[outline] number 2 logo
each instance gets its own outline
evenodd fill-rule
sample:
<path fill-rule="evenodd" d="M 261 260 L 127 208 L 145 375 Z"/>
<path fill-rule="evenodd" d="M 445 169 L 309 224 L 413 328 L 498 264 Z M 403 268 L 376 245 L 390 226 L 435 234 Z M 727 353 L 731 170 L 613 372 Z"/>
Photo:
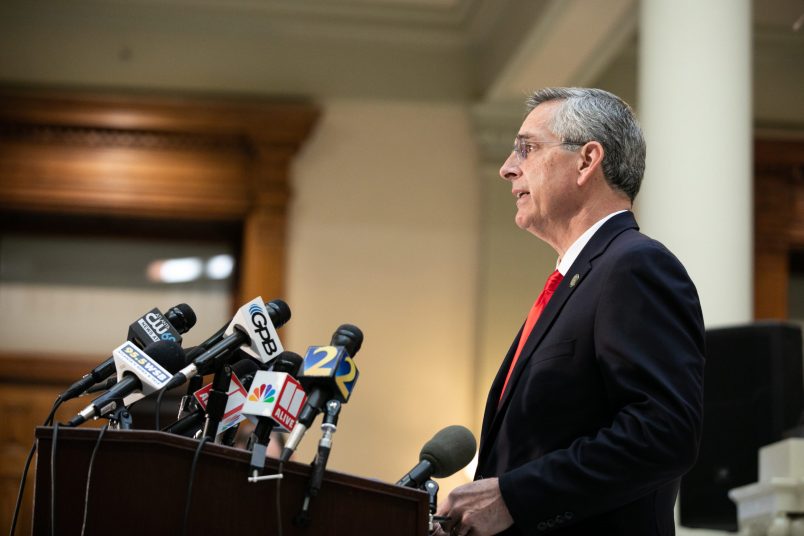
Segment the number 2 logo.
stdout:
<path fill-rule="evenodd" d="M 348 364 L 349 370 L 344 374 L 337 374 L 334 379 L 340 391 L 344 401 L 348 400 L 350 393 L 350 386 L 346 385 L 351 382 L 353 388 L 353 383 L 356 379 L 358 372 L 353 360 L 348 354 L 343 361 L 341 367 L 339 367 L 339 373 L 344 364 Z"/>
<path fill-rule="evenodd" d="M 312 364 L 309 368 L 305 367 L 305 375 L 314 376 L 330 376 L 335 365 L 334 361 L 338 353 L 338 349 L 333 346 L 317 347 L 310 355 L 315 356 L 322 354 L 324 355 L 317 361 Z"/>

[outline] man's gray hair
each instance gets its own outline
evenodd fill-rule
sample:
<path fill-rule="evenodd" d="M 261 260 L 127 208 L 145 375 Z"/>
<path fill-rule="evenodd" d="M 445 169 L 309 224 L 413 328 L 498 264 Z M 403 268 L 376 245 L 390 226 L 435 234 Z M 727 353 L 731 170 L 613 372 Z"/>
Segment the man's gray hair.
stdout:
<path fill-rule="evenodd" d="M 570 142 L 579 142 L 598 141 L 604 148 L 603 170 L 606 180 L 612 187 L 626 193 L 632 202 L 639 191 L 645 168 L 646 145 L 641 129 L 630 106 L 617 96 L 604 90 L 588 88 L 544 88 L 534 93 L 526 101 L 528 113 L 541 103 L 556 100 L 563 101 L 557 109 L 549 128 L 563 140 Z"/>

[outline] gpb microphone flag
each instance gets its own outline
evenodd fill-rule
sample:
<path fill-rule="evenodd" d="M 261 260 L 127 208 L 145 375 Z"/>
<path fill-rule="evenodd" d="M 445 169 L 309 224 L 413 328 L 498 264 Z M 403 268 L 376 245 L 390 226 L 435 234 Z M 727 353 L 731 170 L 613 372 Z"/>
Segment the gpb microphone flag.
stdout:
<path fill-rule="evenodd" d="M 240 308 L 229 325 L 224 331 L 225 335 L 210 348 L 206 350 L 185 367 L 176 373 L 167 385 L 166 390 L 174 387 L 199 374 L 205 374 L 216 370 L 231 358 L 235 349 L 239 349 L 263 363 L 270 361 L 282 352 L 283 348 L 274 325 L 281 326 L 290 318 L 290 311 L 286 304 L 269 312 L 261 298 L 258 297 Z"/>
<path fill-rule="evenodd" d="M 273 323 L 261 297 L 257 297 L 240 308 L 223 334 L 228 336 L 234 333 L 236 328 L 246 332 L 250 338 L 250 345 L 241 347 L 241 350 L 247 353 L 263 363 L 269 362 L 284 350 Z"/>

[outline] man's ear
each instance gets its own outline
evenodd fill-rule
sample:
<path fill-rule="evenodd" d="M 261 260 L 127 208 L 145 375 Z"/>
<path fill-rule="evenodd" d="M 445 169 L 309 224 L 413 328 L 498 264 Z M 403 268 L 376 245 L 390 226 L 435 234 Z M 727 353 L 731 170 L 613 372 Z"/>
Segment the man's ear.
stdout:
<path fill-rule="evenodd" d="M 599 171 L 602 173 L 602 164 L 604 156 L 604 148 L 598 141 L 590 141 L 583 145 L 579 150 L 578 165 L 578 177 L 577 181 L 579 186 L 587 182 Z"/>

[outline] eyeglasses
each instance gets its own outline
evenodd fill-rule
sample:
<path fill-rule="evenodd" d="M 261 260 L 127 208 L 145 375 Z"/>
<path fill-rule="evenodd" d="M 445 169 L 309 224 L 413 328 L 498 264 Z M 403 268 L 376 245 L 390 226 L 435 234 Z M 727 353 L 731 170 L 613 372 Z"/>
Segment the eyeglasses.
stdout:
<path fill-rule="evenodd" d="M 568 146 L 573 146 L 578 147 L 583 146 L 586 142 L 573 141 L 569 140 L 553 140 L 545 141 L 529 140 L 520 136 L 516 136 L 512 151 L 516 154 L 520 162 L 525 160 L 530 152 L 531 152 L 539 145 L 558 144 Z"/>

